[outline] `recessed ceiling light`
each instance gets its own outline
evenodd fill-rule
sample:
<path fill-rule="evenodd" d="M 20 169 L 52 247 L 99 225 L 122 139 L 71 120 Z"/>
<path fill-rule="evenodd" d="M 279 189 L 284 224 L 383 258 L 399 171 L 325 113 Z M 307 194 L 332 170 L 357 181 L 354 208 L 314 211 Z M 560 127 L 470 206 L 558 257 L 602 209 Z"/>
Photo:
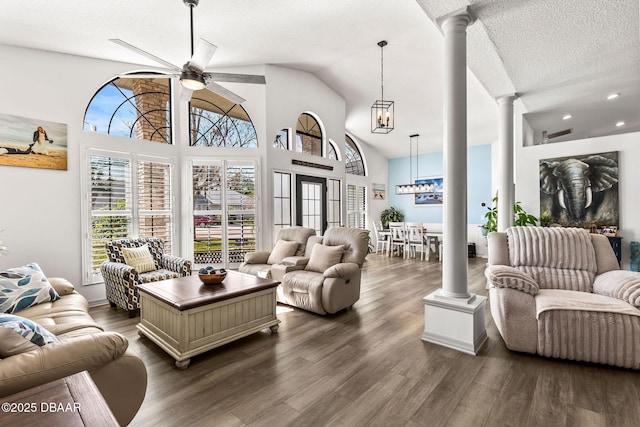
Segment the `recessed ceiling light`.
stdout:
<path fill-rule="evenodd" d="M 607 100 L 612 100 L 620 96 L 620 93 L 613 93 L 607 96 Z"/>
<path fill-rule="evenodd" d="M 616 123 L 616 127 L 620 127 L 625 125 L 626 123 L 624 121 L 620 121 Z"/>
<path fill-rule="evenodd" d="M 568 120 L 572 118 L 572 115 L 571 114 L 567 114 L 563 116 L 562 119 L 564 120 Z"/>

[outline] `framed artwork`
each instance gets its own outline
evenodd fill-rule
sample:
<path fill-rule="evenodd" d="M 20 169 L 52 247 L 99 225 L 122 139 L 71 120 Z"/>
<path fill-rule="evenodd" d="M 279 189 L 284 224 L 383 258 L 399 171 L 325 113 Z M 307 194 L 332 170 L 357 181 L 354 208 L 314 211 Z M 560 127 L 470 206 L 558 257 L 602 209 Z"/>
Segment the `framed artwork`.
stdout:
<path fill-rule="evenodd" d="M 414 195 L 414 206 L 443 206 L 443 176 L 438 176 L 436 177 L 425 177 L 416 179 L 413 183 L 420 185 L 424 185 L 426 192 L 422 193 L 418 193 Z"/>
<path fill-rule="evenodd" d="M 373 183 L 372 185 L 373 195 L 373 199 L 376 200 L 385 200 L 386 196 L 386 188 L 385 184 L 379 184 Z"/>
<path fill-rule="evenodd" d="M 65 124 L 4 114 L 0 114 L 0 165 L 52 169 L 67 170 L 67 125 Z"/>
<path fill-rule="evenodd" d="M 593 154 L 581 155 L 539 160 L 540 186 L 540 214 L 548 212 L 551 218 L 551 223 L 556 223 L 562 226 L 588 228 L 607 226 L 611 224 L 619 224 L 618 174 L 618 151 Z"/>

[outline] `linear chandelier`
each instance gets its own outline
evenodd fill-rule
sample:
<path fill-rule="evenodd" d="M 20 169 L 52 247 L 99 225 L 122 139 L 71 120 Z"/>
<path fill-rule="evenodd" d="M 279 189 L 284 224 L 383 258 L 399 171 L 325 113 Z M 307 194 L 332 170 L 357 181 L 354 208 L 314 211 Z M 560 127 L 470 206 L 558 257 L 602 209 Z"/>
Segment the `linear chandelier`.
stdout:
<path fill-rule="evenodd" d="M 381 99 L 375 101 L 371 108 L 371 133 L 382 133 L 387 134 L 394 129 L 394 102 L 392 101 L 384 100 L 384 72 L 383 49 L 388 43 L 384 40 L 377 43 L 377 44 L 381 49 Z"/>
<path fill-rule="evenodd" d="M 395 190 L 396 195 L 404 195 L 425 193 L 433 191 L 433 190 L 429 185 L 416 183 L 413 179 L 412 170 L 412 142 L 415 137 L 416 143 L 416 180 L 419 176 L 418 171 L 419 156 L 418 158 L 418 142 L 419 134 L 410 135 L 410 154 L 409 158 L 410 168 L 410 184 L 402 184 L 396 185 Z"/>

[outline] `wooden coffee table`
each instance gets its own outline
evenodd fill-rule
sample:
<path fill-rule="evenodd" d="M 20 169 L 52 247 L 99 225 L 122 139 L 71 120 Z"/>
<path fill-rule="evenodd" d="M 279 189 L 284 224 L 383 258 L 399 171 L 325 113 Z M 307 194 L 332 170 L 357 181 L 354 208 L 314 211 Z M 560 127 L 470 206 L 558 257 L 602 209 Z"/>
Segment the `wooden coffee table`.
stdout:
<path fill-rule="evenodd" d="M 280 322 L 276 315 L 276 288 L 279 282 L 228 270 L 226 278 L 220 285 L 203 285 L 197 275 L 143 284 L 139 285 L 141 301 L 141 318 L 137 328 L 139 334 L 152 340 L 176 360 L 175 365 L 181 369 L 187 369 L 191 357 L 267 328 L 276 333 Z"/>

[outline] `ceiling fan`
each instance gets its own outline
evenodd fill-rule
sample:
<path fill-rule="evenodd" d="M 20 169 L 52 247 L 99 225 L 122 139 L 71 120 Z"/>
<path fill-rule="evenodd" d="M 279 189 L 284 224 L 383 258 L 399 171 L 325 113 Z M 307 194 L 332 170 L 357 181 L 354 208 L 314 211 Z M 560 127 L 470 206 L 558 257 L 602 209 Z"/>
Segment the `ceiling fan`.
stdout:
<path fill-rule="evenodd" d="M 216 51 L 217 47 L 204 39 L 200 38 L 194 51 L 193 10 L 198 4 L 200 0 L 183 0 L 184 4 L 190 8 L 191 58 L 181 68 L 175 65 L 128 43 L 119 39 L 109 39 L 113 42 L 132 51 L 142 55 L 164 66 L 173 72 L 168 76 L 179 77 L 183 90 L 182 97 L 190 99 L 193 91 L 205 88 L 235 103 L 240 104 L 246 100 L 215 82 L 233 82 L 242 83 L 265 84 L 265 76 L 257 75 L 224 73 L 208 72 L 204 70 Z M 148 77 L 159 78 L 157 74 L 152 75 L 136 74 L 135 77 Z M 120 77 L 132 77 L 132 75 L 124 75 Z"/>

